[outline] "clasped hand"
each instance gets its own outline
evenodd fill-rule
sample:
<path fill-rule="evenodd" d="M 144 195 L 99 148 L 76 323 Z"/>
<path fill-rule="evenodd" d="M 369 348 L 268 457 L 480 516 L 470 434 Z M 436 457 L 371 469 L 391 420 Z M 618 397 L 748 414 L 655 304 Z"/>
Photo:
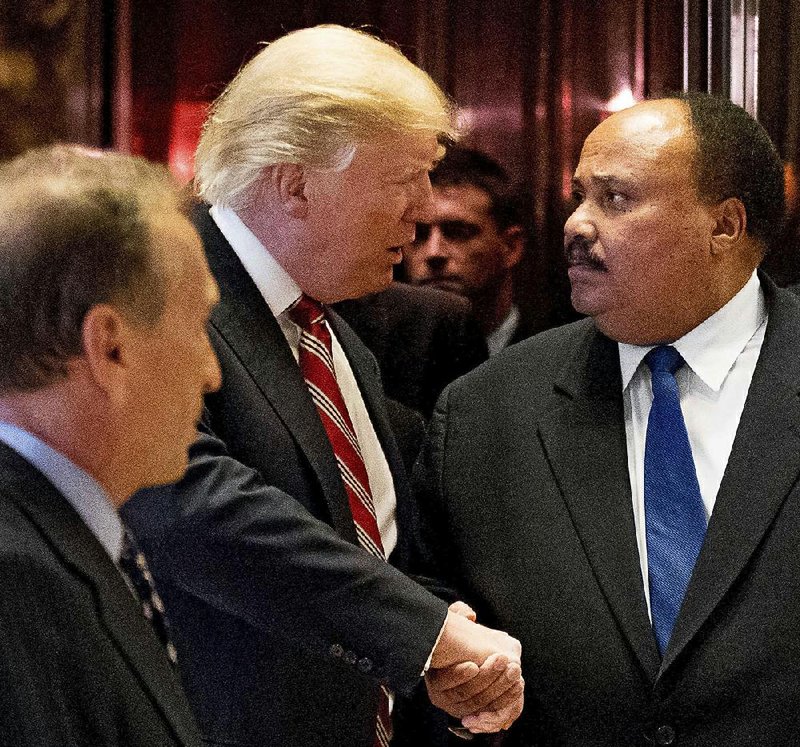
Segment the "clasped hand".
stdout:
<path fill-rule="evenodd" d="M 521 672 L 521 643 L 508 634 L 477 624 L 474 611 L 461 601 L 450 606 L 442 634 L 432 656 L 430 668 L 424 677 L 431 702 L 454 717 L 461 719 L 463 725 L 473 733 L 495 732 L 509 727 L 521 713 L 523 705 L 524 683 Z"/>

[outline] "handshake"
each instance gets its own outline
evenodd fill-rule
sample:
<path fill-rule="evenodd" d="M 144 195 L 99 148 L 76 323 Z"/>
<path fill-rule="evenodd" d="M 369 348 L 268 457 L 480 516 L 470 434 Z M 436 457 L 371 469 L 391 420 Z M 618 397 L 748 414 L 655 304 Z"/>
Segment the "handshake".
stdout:
<path fill-rule="evenodd" d="M 433 651 L 429 671 L 424 675 L 431 703 L 462 721 L 463 726 L 471 733 L 496 732 L 509 727 L 521 713 L 523 706 L 524 682 L 521 673 L 521 643 L 508 634 L 477 624 L 474 611 L 462 601 L 451 605 L 439 640 Z"/>

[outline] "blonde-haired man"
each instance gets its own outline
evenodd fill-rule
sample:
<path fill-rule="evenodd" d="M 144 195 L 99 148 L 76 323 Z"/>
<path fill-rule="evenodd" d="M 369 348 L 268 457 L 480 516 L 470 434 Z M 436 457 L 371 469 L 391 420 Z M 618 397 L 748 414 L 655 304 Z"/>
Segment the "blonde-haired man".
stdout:
<path fill-rule="evenodd" d="M 224 387 L 207 401 L 202 434 L 194 449 L 190 471 L 171 496 L 161 494 L 167 521 L 147 496 L 128 513 L 151 552 L 155 571 L 170 604 L 186 687 L 206 736 L 211 742 L 306 747 L 370 747 L 389 743 L 398 695 L 410 694 L 430 663 L 429 687 L 435 701 L 476 731 L 494 731 L 511 723 L 523 704 L 517 641 L 476 624 L 394 569 L 410 569 L 415 549 L 415 508 L 384 407 L 375 361 L 352 332 L 326 305 L 384 288 L 430 202 L 429 172 L 453 133 L 451 104 L 428 76 L 390 46 L 366 34 L 332 25 L 296 31 L 267 46 L 241 71 L 213 107 L 197 151 L 197 186 L 204 201 L 194 216 L 223 299 L 211 320 L 211 337 L 222 366 Z"/>

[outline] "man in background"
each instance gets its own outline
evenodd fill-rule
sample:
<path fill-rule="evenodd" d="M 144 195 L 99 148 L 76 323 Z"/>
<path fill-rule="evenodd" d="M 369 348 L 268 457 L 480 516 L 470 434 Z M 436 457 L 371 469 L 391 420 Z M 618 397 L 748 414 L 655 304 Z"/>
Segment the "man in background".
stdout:
<path fill-rule="evenodd" d="M 518 197 L 513 193 L 511 182 L 504 168 L 488 155 L 476 150 L 455 146 L 450 148 L 432 173 L 433 203 L 429 219 L 418 222 L 415 238 L 404 250 L 404 268 L 406 279 L 414 285 L 430 286 L 462 295 L 472 303 L 472 309 L 485 337 L 490 356 L 531 334 L 514 300 L 514 270 L 524 254 L 525 235 Z"/>
<path fill-rule="evenodd" d="M 413 568 L 418 531 L 417 512 L 386 414 L 375 360 L 345 323 L 326 305 L 385 288 L 431 199 L 428 174 L 452 130 L 450 104 L 429 77 L 390 46 L 366 34 L 330 25 L 296 31 L 270 44 L 244 67 L 211 109 L 196 155 L 198 192 L 204 201 L 193 216 L 222 296 L 211 320 L 211 338 L 222 367 L 223 388 L 206 399 L 202 436 L 194 447 L 187 477 L 171 490 L 135 498 L 126 514 L 151 554 L 155 576 L 168 602 L 187 692 L 206 738 L 213 742 L 308 747 L 369 747 L 390 743 L 399 696 L 413 692 L 426 668 L 433 699 L 476 730 L 494 731 L 511 723 L 522 706 L 517 642 L 464 618 L 400 572 Z M 459 664 L 470 682 L 461 690 L 449 688 L 460 676 L 439 679 L 435 670 Z"/>
<path fill-rule="evenodd" d="M 204 395 L 219 386 L 219 369 L 204 327 L 218 295 L 185 204 L 165 170 L 140 160 L 67 146 L 56 146 L 27 153 L 0 167 L 0 586 L 0 743 L 20 747 L 59 747 L 63 745 L 200 746 L 201 739 L 173 666 L 174 654 L 157 594 L 147 581 L 145 561 L 132 545 L 116 511 L 135 490 L 172 481 L 183 475 Z"/>
<path fill-rule="evenodd" d="M 797 552 L 800 520 L 800 301 L 755 270 L 780 233 L 784 204 L 782 163 L 766 132 L 752 117 L 726 99 L 696 94 L 645 102 L 605 119 L 586 139 L 572 183 L 577 206 L 565 225 L 565 249 L 575 309 L 591 318 L 535 336 L 451 385 L 436 408 L 424 471 L 430 532 L 440 540 L 440 568 L 484 619 L 521 639 L 529 704 L 504 744 L 518 746 L 593 745 L 600 747 L 655 744 L 700 747 L 792 744 L 800 731 L 800 556 Z"/>
<path fill-rule="evenodd" d="M 485 339 L 471 311 L 471 304 L 463 297 L 431 287 L 418 287 L 395 281 L 388 289 L 361 298 L 342 301 L 334 307 L 367 346 L 378 362 L 385 392 L 390 397 L 430 418 L 437 399 L 446 385 L 486 360 L 488 356 Z"/>

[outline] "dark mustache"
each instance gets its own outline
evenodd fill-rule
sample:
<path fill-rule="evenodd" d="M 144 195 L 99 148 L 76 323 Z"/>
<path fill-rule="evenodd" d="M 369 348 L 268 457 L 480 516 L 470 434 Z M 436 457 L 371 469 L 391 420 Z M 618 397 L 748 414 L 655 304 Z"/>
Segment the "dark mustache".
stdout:
<path fill-rule="evenodd" d="M 565 247 L 565 256 L 569 266 L 578 265 L 586 265 L 593 269 L 600 271 L 607 271 L 607 266 L 604 261 L 593 255 L 591 248 L 591 243 L 581 236 L 575 236 Z"/>

